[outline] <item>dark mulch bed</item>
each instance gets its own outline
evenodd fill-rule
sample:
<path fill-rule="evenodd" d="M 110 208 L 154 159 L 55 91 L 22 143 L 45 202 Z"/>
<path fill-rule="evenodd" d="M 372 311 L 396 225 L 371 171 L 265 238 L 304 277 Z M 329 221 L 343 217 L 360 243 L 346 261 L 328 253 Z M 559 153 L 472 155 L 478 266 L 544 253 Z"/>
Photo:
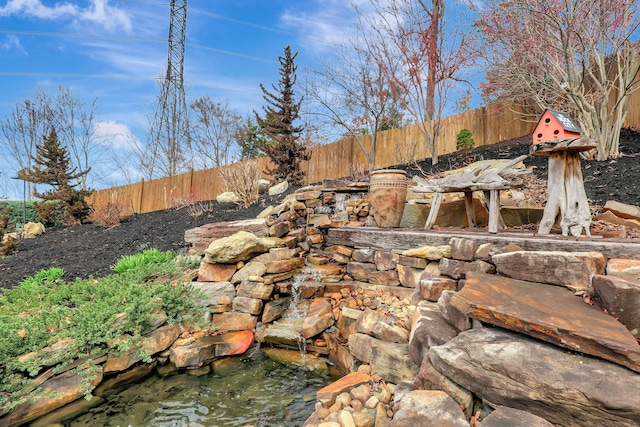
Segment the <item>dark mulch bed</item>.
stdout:
<path fill-rule="evenodd" d="M 255 218 L 267 205 L 279 202 L 283 196 L 265 197 L 258 203 L 244 209 L 222 205 L 216 205 L 213 213 L 196 217 L 190 216 L 188 209 L 168 210 L 136 215 L 123 219 L 121 226 L 107 229 L 92 224 L 48 229 L 45 234 L 35 239 L 27 239 L 19 242 L 17 253 L 0 260 L 0 288 L 11 288 L 24 279 L 43 269 L 61 266 L 66 272 L 65 279 L 99 277 L 112 273 L 111 267 L 123 256 L 138 253 L 145 249 L 156 248 L 163 251 L 170 250 L 178 251 L 188 246 L 184 240 L 184 231 L 210 223 Z M 621 158 L 601 162 L 582 161 L 586 193 L 594 207 L 602 206 L 609 200 L 615 200 L 634 205 L 640 205 L 640 192 L 636 188 L 640 179 L 640 132 L 625 129 L 620 138 Z M 529 136 L 469 150 L 469 156 L 473 161 L 500 158 L 509 159 L 528 153 L 531 140 Z M 466 165 L 466 153 L 462 151 L 441 157 L 438 165 L 432 166 L 430 160 L 420 162 L 420 167 L 430 174 Z M 524 163 L 528 166 L 534 166 L 536 175 L 546 180 L 547 157 L 528 157 Z M 402 166 L 413 175 L 419 174 L 412 166 Z"/>

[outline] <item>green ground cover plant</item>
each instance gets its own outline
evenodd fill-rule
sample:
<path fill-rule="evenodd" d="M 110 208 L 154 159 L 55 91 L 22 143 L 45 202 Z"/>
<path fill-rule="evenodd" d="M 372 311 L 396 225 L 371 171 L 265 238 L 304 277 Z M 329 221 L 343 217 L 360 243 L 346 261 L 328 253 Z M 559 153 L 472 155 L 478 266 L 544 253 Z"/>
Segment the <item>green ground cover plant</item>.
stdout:
<path fill-rule="evenodd" d="M 154 264 L 161 264 L 173 259 L 176 256 L 171 251 L 163 252 L 156 249 L 150 249 L 144 251 L 141 253 L 123 257 L 114 265 L 113 270 L 118 273 L 122 274 L 127 271 Z"/>
<path fill-rule="evenodd" d="M 170 323 L 178 322 L 198 326 L 204 317 L 203 310 L 194 305 L 194 298 L 200 297 L 190 284 L 165 280 L 146 281 L 150 277 L 167 277 L 181 273 L 172 252 L 146 251 L 138 257 L 125 257 L 117 265 L 125 265 L 119 273 L 102 278 L 65 282 L 62 278 L 64 271 L 58 268 L 44 270 L 29 278 L 13 289 L 0 291 L 0 414 L 24 402 L 40 398 L 34 378 L 50 373 L 55 374 L 72 367 L 81 375 L 86 386 L 83 391 L 89 397 L 92 387 L 90 382 L 97 369 L 91 359 L 97 355 L 112 354 L 117 355 L 136 350 L 155 317 L 161 310 L 166 313 Z M 140 350 L 139 356 L 149 363 L 151 357 Z M 59 351 L 51 351 L 52 345 L 64 342 Z"/>

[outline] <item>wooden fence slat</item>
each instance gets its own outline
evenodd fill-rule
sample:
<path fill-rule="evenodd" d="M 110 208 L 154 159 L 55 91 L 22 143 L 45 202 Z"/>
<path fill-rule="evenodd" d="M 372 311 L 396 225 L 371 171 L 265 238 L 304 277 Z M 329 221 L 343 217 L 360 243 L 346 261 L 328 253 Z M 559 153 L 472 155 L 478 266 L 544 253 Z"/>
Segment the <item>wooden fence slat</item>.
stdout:
<path fill-rule="evenodd" d="M 153 180 L 142 180 L 138 183 L 96 191 L 87 201 L 94 206 L 100 206 L 109 203 L 115 190 L 124 216 L 134 212 L 143 213 L 170 208 L 173 201 L 189 196 L 195 201 L 211 200 L 226 190 L 217 168 L 211 168 Z M 491 105 L 444 118 L 438 144 L 438 155 L 444 155 L 455 151 L 457 133 L 464 128 L 470 129 L 473 134 L 476 146 L 491 144 L 507 139 L 523 136 L 532 133 L 535 123 L 521 120 L 522 114 L 510 106 Z M 324 179 L 334 179 L 349 176 L 349 165 L 367 165 L 366 157 L 353 138 L 344 138 L 332 143 L 313 147 L 310 160 L 303 162 L 302 166 L 308 183 L 320 182 Z M 431 157 L 417 126 L 411 125 L 401 128 L 380 132 L 377 136 L 377 153 L 375 161 L 375 169 L 388 167 L 401 162 L 396 153 L 400 152 L 404 154 L 411 152 L 413 145 L 417 150 L 417 160 Z M 635 123 L 640 123 L 640 107 L 632 107 L 625 123 L 630 123 L 633 117 Z M 259 158 L 261 171 L 265 171 L 270 164 L 267 158 Z M 371 143 L 371 134 L 362 137 L 366 147 Z"/>

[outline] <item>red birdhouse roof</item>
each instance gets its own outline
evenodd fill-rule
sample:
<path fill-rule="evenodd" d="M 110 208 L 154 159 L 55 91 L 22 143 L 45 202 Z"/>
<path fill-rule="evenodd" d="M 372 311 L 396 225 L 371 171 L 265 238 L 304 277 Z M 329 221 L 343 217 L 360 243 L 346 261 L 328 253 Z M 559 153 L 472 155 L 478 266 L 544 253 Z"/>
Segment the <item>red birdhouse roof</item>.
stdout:
<path fill-rule="evenodd" d="M 577 138 L 581 136 L 582 131 L 568 115 L 567 113 L 547 109 L 542 115 L 533 132 L 533 143 L 536 144 L 541 142 L 558 140 L 565 138 Z"/>

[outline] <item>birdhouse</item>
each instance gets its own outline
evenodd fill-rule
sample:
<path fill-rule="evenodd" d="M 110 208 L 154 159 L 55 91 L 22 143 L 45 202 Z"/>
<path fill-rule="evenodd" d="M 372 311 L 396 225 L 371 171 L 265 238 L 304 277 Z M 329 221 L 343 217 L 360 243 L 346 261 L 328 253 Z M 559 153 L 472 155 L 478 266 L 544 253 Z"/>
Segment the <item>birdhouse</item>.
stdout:
<path fill-rule="evenodd" d="M 579 138 L 582 132 L 582 131 L 571 119 L 566 113 L 547 109 L 542 115 L 533 132 L 533 145 L 543 142 L 550 142 L 572 138 Z"/>

